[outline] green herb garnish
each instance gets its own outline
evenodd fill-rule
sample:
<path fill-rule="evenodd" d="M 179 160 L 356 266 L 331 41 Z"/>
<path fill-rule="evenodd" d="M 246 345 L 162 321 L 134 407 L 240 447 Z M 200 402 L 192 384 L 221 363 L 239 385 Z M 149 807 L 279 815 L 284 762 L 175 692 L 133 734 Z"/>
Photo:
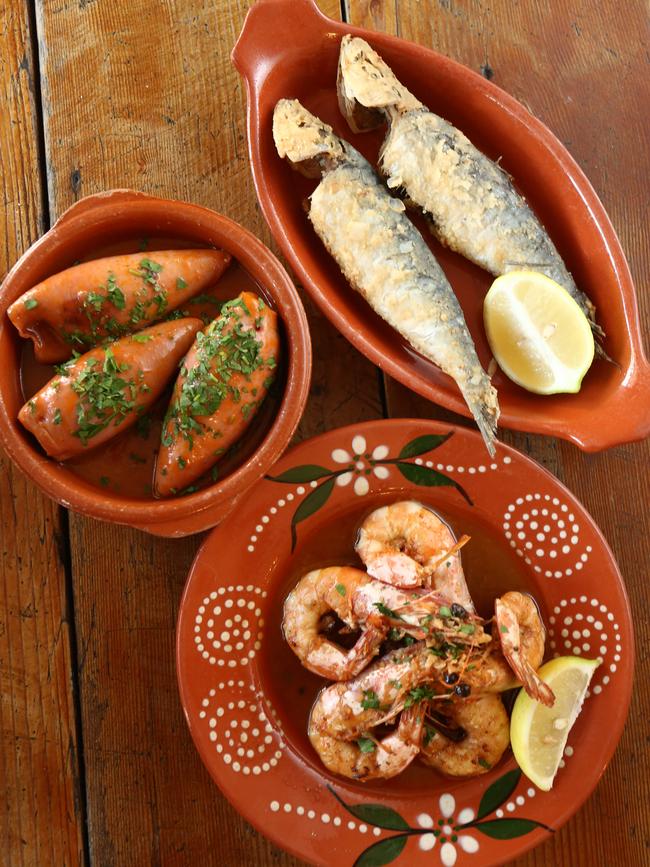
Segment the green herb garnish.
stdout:
<path fill-rule="evenodd" d="M 375 751 L 376 747 L 375 743 L 372 739 L 368 738 L 360 738 L 356 740 L 359 748 L 362 753 L 371 753 Z"/>
<path fill-rule="evenodd" d="M 240 298 L 223 305 L 221 317 L 213 322 L 204 332 L 199 332 L 196 337 L 196 362 L 191 369 L 181 370 L 182 384 L 177 398 L 171 403 L 165 419 L 165 433 L 162 444 L 171 445 L 177 435 L 183 436 L 192 447 L 194 436 L 204 434 L 207 430 L 197 419 L 212 416 L 230 394 L 235 403 L 241 399 L 240 389 L 231 385 L 232 376 L 240 374 L 248 379 L 263 363 L 260 354 L 260 343 L 256 340 L 254 332 L 243 327 L 238 310 L 245 306 Z"/>
<path fill-rule="evenodd" d="M 54 413 L 53 420 L 55 425 L 59 425 L 62 420 L 62 416 L 61 411 L 58 407 Z"/>
<path fill-rule="evenodd" d="M 339 583 L 335 585 L 335 589 L 338 594 L 342 596 L 346 596 L 346 591 L 345 586 Z"/>
<path fill-rule="evenodd" d="M 433 699 L 436 695 L 429 686 L 418 686 L 418 687 L 410 689 L 403 707 L 407 708 L 426 700 Z"/>
<path fill-rule="evenodd" d="M 403 618 L 397 613 L 380 601 L 373 603 L 380 613 L 387 617 L 399 620 L 403 620 Z"/>
<path fill-rule="evenodd" d="M 71 387 L 79 397 L 77 408 L 77 418 L 78 428 L 75 434 L 85 447 L 89 441 L 112 423 L 117 427 L 135 407 L 136 386 L 133 379 L 126 379 L 123 375 L 130 369 L 127 363 L 118 364 L 110 347 L 105 350 L 103 365 L 95 358 L 89 358 L 71 383 Z"/>
<path fill-rule="evenodd" d="M 31 299 L 26 299 L 24 302 L 24 307 L 28 310 L 34 309 L 38 306 L 38 302 L 36 299 L 30 298 Z"/>
<path fill-rule="evenodd" d="M 379 699 L 375 691 L 370 689 L 371 690 L 363 690 L 363 698 L 361 702 L 361 705 L 364 710 L 376 709 L 380 709 L 380 704 Z"/>
<path fill-rule="evenodd" d="M 176 280 L 176 285 L 177 289 L 181 290 L 187 287 L 187 283 L 183 278 L 179 276 Z"/>

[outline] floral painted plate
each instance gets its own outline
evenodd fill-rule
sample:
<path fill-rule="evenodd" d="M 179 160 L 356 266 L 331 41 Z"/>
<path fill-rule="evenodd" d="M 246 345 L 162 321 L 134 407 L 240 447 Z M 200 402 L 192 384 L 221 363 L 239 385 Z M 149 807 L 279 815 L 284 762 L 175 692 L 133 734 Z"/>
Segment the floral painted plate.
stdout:
<path fill-rule="evenodd" d="M 471 865 L 475 867 L 502 864 L 543 841 L 569 819 L 595 787 L 616 746 L 627 715 L 633 676 L 633 633 L 624 585 L 611 552 L 594 522 L 568 490 L 533 461 L 501 443 L 490 463 L 477 433 L 430 420 L 381 420 L 332 431 L 296 446 L 247 496 L 243 505 L 210 534 L 193 565 L 181 605 L 177 637 L 177 662 L 181 697 L 193 739 L 211 776 L 242 815 L 271 839 L 304 860 L 318 865 Z M 456 531 L 473 537 L 461 555 L 477 610 L 490 617 L 494 597 L 508 589 L 530 589 L 540 603 L 548 629 L 548 656 L 575 654 L 601 658 L 586 704 L 572 732 L 553 791 L 542 794 L 519 771 L 510 753 L 483 776 L 464 780 L 445 778 L 416 762 L 395 780 L 361 783 L 336 778 L 324 769 L 305 735 L 309 710 L 322 681 L 302 668 L 281 634 L 282 603 L 289 589 L 309 568 L 356 562 L 353 546 L 358 525 L 373 507 L 403 498 L 418 499 L 440 512 Z"/>

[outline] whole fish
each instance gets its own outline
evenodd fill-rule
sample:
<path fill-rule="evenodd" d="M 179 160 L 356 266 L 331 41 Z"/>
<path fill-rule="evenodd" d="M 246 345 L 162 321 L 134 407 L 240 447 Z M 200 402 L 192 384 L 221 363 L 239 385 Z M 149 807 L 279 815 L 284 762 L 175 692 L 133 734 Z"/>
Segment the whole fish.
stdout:
<path fill-rule="evenodd" d="M 380 155 L 380 168 L 390 189 L 403 189 L 408 201 L 426 213 L 431 230 L 440 242 L 496 276 L 515 270 L 529 270 L 541 272 L 565 288 L 580 306 L 597 335 L 603 333 L 595 320 L 595 307 L 588 297 L 580 291 L 547 233 L 524 199 L 515 189 L 508 174 L 475 147 L 464 134 L 448 122 L 430 111 L 400 83 L 386 63 L 363 39 L 346 35 L 341 42 L 337 83 L 339 106 L 354 133 L 369 130 L 388 121 L 389 131 Z"/>
<path fill-rule="evenodd" d="M 309 177 L 323 177 L 310 199 L 309 218 L 316 232 L 352 286 L 361 293 L 375 311 L 393 327 L 415 348 L 455 380 L 492 455 L 499 411 L 496 392 L 480 363 L 460 306 L 444 273 L 421 235 L 405 214 L 405 205 L 389 193 L 369 163 L 350 145 L 335 135 L 331 127 L 310 113 L 296 100 L 281 99 L 275 106 L 273 122 L 273 135 L 279 155 Z"/>

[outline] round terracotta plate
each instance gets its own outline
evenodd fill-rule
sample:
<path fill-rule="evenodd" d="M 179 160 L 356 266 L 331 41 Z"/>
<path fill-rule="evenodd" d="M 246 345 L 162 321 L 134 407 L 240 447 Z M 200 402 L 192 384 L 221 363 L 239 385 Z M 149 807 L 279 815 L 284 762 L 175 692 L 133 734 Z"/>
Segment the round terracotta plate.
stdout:
<path fill-rule="evenodd" d="M 627 715 L 633 676 L 633 634 L 625 588 L 611 552 L 592 519 L 567 489 L 536 463 L 501 444 L 493 461 L 487 461 L 480 437 L 474 432 L 432 421 L 380 420 L 331 431 L 297 446 L 245 497 L 245 502 L 208 537 L 194 563 L 182 601 L 177 634 L 177 660 L 181 697 L 193 739 L 213 779 L 246 819 L 281 846 L 309 862 L 324 865 L 500 865 L 544 840 L 562 825 L 591 793 L 614 751 Z M 507 589 L 530 589 L 540 603 L 548 629 L 547 655 L 578 654 L 603 658 L 591 684 L 591 693 L 573 730 L 553 791 L 542 794 L 522 776 L 510 753 L 486 775 L 461 781 L 445 778 L 416 762 L 394 780 L 362 784 L 338 779 L 324 770 L 305 736 L 308 711 L 322 681 L 304 670 L 283 640 L 280 623 L 283 601 L 290 587 L 311 567 L 356 562 L 353 545 L 358 523 L 376 506 L 403 498 L 415 498 L 435 508 L 455 529 L 472 535 L 461 556 L 478 611 L 489 617 L 494 597 Z"/>
<path fill-rule="evenodd" d="M 424 47 L 381 33 L 366 31 L 324 17 L 312 0 L 260 0 L 250 9 L 232 57 L 247 87 L 249 149 L 254 182 L 261 208 L 275 238 L 302 285 L 337 328 L 360 352 L 404 385 L 428 399 L 464 415 L 470 414 L 453 380 L 416 351 L 354 292 L 312 228 L 303 205 L 318 183 L 298 175 L 278 156 L 272 137 L 272 112 L 279 97 L 297 98 L 376 165 L 385 130 L 353 136 L 338 108 L 335 86 L 340 40 L 347 32 L 367 39 L 407 87 L 424 103 L 464 132 L 480 149 L 506 169 L 547 230 L 577 282 L 595 303 L 600 321 L 607 335 L 603 348 L 617 364 L 596 360 L 577 394 L 541 396 L 527 392 L 496 371 L 493 381 L 499 393 L 501 426 L 567 438 L 589 452 L 650 435 L 650 366 L 644 354 L 633 282 L 621 245 L 602 205 L 585 175 L 558 139 L 519 102 L 491 82 L 453 60 Z M 484 368 L 492 357 L 483 328 L 482 303 L 493 277 L 435 241 L 422 219 L 413 218 L 446 273 L 462 307 Z"/>

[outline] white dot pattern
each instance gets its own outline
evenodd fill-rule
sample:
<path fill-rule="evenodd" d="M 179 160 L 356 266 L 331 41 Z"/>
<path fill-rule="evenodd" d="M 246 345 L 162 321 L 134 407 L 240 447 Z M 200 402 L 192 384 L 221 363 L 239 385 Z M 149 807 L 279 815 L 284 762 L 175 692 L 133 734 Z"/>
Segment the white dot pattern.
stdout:
<path fill-rule="evenodd" d="M 283 732 L 279 719 L 267 700 L 265 704 L 272 716 L 271 720 L 255 692 L 255 687 L 240 680 L 231 679 L 218 684 L 200 704 L 204 709 L 202 719 L 207 719 L 208 738 L 223 761 L 233 772 L 256 776 L 276 766 L 281 758 L 285 747 Z M 265 731 L 273 734 L 262 739 L 258 728 L 252 727 L 261 722 Z M 280 809 L 280 804 L 274 800 L 269 807 L 275 811 Z M 281 806 L 285 813 L 292 809 L 288 802 Z"/>
<path fill-rule="evenodd" d="M 337 827 L 345 826 L 350 831 L 357 831 L 361 834 L 366 834 L 370 832 L 378 838 L 383 832 L 381 828 L 377 827 L 370 828 L 367 824 L 357 822 L 348 818 L 347 813 L 342 816 L 336 815 L 326 812 L 319 813 L 300 804 L 294 805 L 289 802 L 282 804 L 276 800 L 272 800 L 269 804 L 269 810 L 274 813 L 278 813 L 283 812 L 289 814 L 295 811 L 298 816 L 305 816 L 308 820 L 320 822 L 325 825 L 331 824 Z"/>
<path fill-rule="evenodd" d="M 554 658 L 571 654 L 601 659 L 601 663 L 594 673 L 587 695 L 600 695 L 610 681 L 610 676 L 617 671 L 617 664 L 621 659 L 622 646 L 619 625 L 605 604 L 596 598 L 590 598 L 585 595 L 564 598 L 556 604 L 549 619 L 549 644 Z M 567 609 L 572 613 L 566 613 Z"/>
<path fill-rule="evenodd" d="M 504 534 L 510 545 L 521 558 L 539 574 L 556 579 L 568 577 L 581 570 L 588 561 L 593 547 L 587 544 L 580 551 L 580 525 L 568 505 L 550 494 L 534 493 L 521 496 L 509 505 L 504 514 L 503 524 Z"/>
<path fill-rule="evenodd" d="M 233 669 L 248 665 L 260 648 L 263 636 L 263 625 L 261 601 L 267 597 L 267 592 L 251 584 L 245 586 L 238 584 L 218 588 L 203 599 L 195 617 L 194 632 L 194 640 L 197 651 L 210 665 L 222 668 Z"/>

